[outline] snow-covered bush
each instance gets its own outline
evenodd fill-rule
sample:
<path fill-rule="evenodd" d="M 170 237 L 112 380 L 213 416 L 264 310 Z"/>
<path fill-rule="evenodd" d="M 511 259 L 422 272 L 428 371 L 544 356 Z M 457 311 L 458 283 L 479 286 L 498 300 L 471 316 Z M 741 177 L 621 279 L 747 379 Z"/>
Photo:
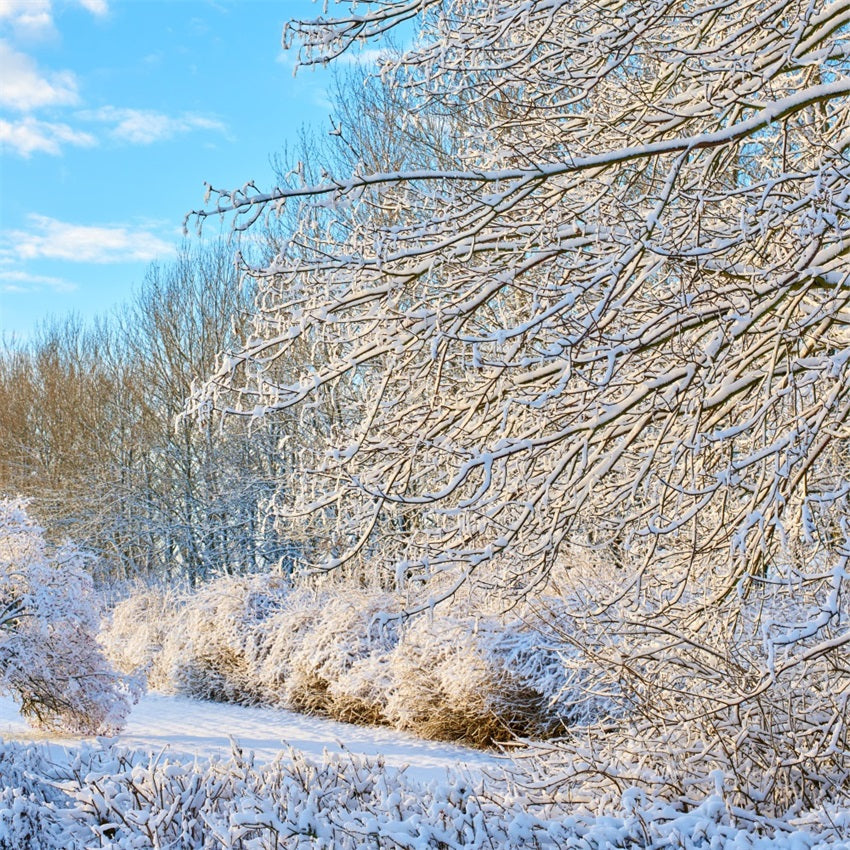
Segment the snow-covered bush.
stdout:
<path fill-rule="evenodd" d="M 47 850 L 58 846 L 57 836 L 58 828 L 53 813 L 55 804 L 65 796 L 50 782 L 46 780 L 46 765 L 41 748 L 0 743 L 0 850 Z"/>
<path fill-rule="evenodd" d="M 171 594 L 142 589 L 117 605 L 102 638 L 111 656 L 123 671 L 138 673 L 148 671 L 149 684 L 159 690 L 177 692 L 204 699 L 245 703 L 271 703 L 302 711 L 324 714 L 349 722 L 380 723 L 390 684 L 387 678 L 388 654 L 398 638 L 395 624 L 386 614 L 398 609 L 392 596 L 348 586 L 336 591 L 294 590 L 284 580 L 266 575 L 240 578 L 220 577 L 178 599 Z"/>
<path fill-rule="evenodd" d="M 397 609 L 397 601 L 388 594 L 346 586 L 334 591 L 315 592 L 301 591 L 291 596 L 286 606 L 269 624 L 270 641 L 263 667 L 263 678 L 280 703 L 297 710 L 326 714 L 342 721 L 377 724 L 385 721 L 385 707 L 391 685 L 388 668 L 388 655 L 398 641 L 396 621 L 387 618 Z"/>
<path fill-rule="evenodd" d="M 41 530 L 28 515 L 26 501 L 19 499 L 0 500 L 0 690 L 9 692 L 20 704 L 22 714 L 39 726 L 62 729 L 81 734 L 107 733 L 121 727 L 137 691 L 134 682 L 112 670 L 97 641 L 99 612 L 91 579 L 85 569 L 89 556 L 70 544 L 50 552 Z"/>
<path fill-rule="evenodd" d="M 475 617 L 460 610 L 415 618 L 405 629 L 399 625 L 400 600 L 390 594 L 339 582 L 323 589 L 297 588 L 271 576 L 217 579 L 178 600 L 146 589 L 118 604 L 103 638 L 113 658 L 127 671 L 151 670 L 151 686 L 201 698 L 244 703 L 264 703 L 362 724 L 387 723 L 432 738 L 464 740 L 481 746 L 519 736 L 551 736 L 568 724 L 592 719 L 611 712 L 610 700 L 591 691 L 586 666 L 539 613 L 506 623 L 494 615 Z M 560 628 L 566 615 L 560 610 Z"/>
<path fill-rule="evenodd" d="M 170 671 L 164 667 L 165 657 L 163 650 L 167 637 L 180 630 L 180 617 L 181 605 L 176 593 L 167 590 L 140 587 L 115 605 L 101 632 L 100 638 L 108 658 L 117 669 L 126 674 L 145 677 L 150 688 L 162 691 L 174 690 Z"/>
<path fill-rule="evenodd" d="M 323 596 L 313 592 L 300 590 L 292 592 L 287 598 L 282 608 L 264 624 L 265 645 L 263 654 L 258 666 L 258 678 L 270 704 L 286 705 L 288 683 L 292 669 L 291 660 L 308 638 L 322 605 Z"/>
<path fill-rule="evenodd" d="M 170 680 L 177 691 L 186 695 L 204 699 L 251 704 L 267 701 L 257 679 L 258 660 L 264 653 L 263 644 L 266 636 L 267 622 L 285 603 L 290 589 L 285 580 L 267 575 L 243 577 L 222 577 L 207 584 L 188 596 L 181 609 L 176 626 L 171 629 L 164 642 L 160 668 L 169 671 Z"/>
<path fill-rule="evenodd" d="M 416 619 L 406 627 L 390 662 L 394 686 L 387 708 L 388 717 L 393 725 L 429 738 L 464 741 L 479 746 L 520 736 L 538 736 L 552 734 L 562 721 L 553 710 L 557 703 L 557 695 L 564 682 L 557 670 L 559 663 L 556 652 L 540 644 L 540 635 L 529 631 L 520 623 L 505 625 L 494 617 L 433 616 Z"/>

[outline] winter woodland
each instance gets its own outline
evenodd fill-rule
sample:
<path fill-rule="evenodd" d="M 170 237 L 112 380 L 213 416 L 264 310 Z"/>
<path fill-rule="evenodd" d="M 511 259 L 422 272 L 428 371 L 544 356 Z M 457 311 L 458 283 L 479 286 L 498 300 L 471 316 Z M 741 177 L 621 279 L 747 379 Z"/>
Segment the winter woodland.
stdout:
<path fill-rule="evenodd" d="M 112 607 L 100 640 L 119 673 L 107 673 L 117 721 L 143 675 L 153 688 L 205 698 L 274 705 L 485 745 L 525 740 L 513 774 L 478 813 L 414 816 L 434 825 L 408 841 L 374 814 L 390 807 L 375 769 L 352 763 L 310 780 L 329 790 L 333 811 L 297 830 L 281 808 L 249 808 L 207 846 L 301 846 L 307 839 L 406 846 L 663 846 L 669 822 L 688 815 L 682 847 L 787 837 L 794 823 L 812 826 L 807 846 L 849 841 L 848 623 L 850 365 L 850 4 L 841 0 L 688 3 L 681 0 L 379 0 L 331 7 L 323 18 L 289 24 L 283 35 L 307 67 L 382 44 L 379 72 L 349 71 L 338 79 L 333 132 L 278 157 L 278 187 L 209 188 L 204 206 L 186 217 L 189 231 L 226 221 L 232 243 L 185 253 L 173 268 L 156 268 L 123 318 L 90 330 L 68 322 L 0 355 L 0 554 L 0 683 L 42 722 L 67 714 L 69 693 L 34 700 L 16 670 L 38 646 L 42 617 L 78 618 L 90 669 L 105 670 L 89 605 L 92 574 Z M 298 760 L 274 774 L 247 771 L 232 799 L 297 800 Z M 242 765 L 218 765 L 202 777 L 169 773 L 177 789 L 227 787 Z M 109 776 L 131 776 L 138 796 L 149 779 L 123 755 L 96 756 Z M 57 570 L 75 588 L 65 614 L 51 595 Z M 621 832 L 583 823 L 619 806 Z M 98 403 L 69 417 L 61 405 L 93 390 Z M 94 555 L 54 547 L 68 533 Z"/>

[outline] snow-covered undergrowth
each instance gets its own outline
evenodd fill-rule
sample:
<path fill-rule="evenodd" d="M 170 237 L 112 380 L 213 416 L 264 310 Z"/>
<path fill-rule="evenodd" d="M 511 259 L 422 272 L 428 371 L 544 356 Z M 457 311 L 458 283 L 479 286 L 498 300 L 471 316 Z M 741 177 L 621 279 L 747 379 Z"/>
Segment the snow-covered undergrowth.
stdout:
<path fill-rule="evenodd" d="M 627 789 L 619 798 L 593 808 L 553 802 L 537 803 L 509 776 L 472 781 L 458 776 L 425 785 L 375 759 L 345 755 L 312 761 L 295 752 L 284 753 L 272 763 L 259 765 L 237 749 L 229 760 L 172 761 L 107 744 L 68 752 L 64 759 L 52 759 L 42 745 L 0 744 L 0 850 L 70 850 L 97 847 L 125 849 L 183 847 L 195 850 L 264 850 L 268 848 L 354 848 L 377 847 L 511 850 L 515 848 L 683 848 L 763 848 L 812 850 L 849 847 L 847 812 L 821 809 L 787 821 L 756 820 L 732 808 L 719 792 L 684 807 L 649 801 L 634 789 Z"/>
<path fill-rule="evenodd" d="M 628 600 L 595 609 L 574 592 L 526 602 L 503 617 L 479 597 L 406 620 L 392 616 L 402 611 L 402 601 L 388 594 L 348 585 L 307 590 L 267 576 L 219 579 L 185 596 L 132 597 L 117 606 L 104 638 L 110 656 L 128 672 L 147 668 L 156 687 L 190 696 L 289 708 L 356 723 L 383 724 L 428 738 L 461 741 L 479 746 L 521 738 L 537 740 L 532 753 L 542 786 L 586 802 L 614 796 L 635 785 L 653 799 L 677 802 L 707 798 L 720 780 L 729 803 L 762 816 L 783 817 L 805 808 L 850 802 L 850 747 L 847 724 L 850 674 L 835 648 L 845 645 L 842 625 L 850 614 L 841 594 L 815 584 L 802 588 L 774 581 L 744 600 L 720 601 L 674 630 L 661 615 L 628 608 Z M 140 621 L 154 610 L 166 637 L 160 640 Z M 590 564 L 582 580 L 586 586 L 603 580 Z M 826 573 L 821 586 L 839 585 L 844 572 Z M 581 565 L 571 564 L 573 588 Z M 614 582 L 610 596 L 623 595 Z"/>
<path fill-rule="evenodd" d="M 342 590 L 312 590 L 293 588 L 282 580 L 264 576 L 219 579 L 182 598 L 146 589 L 118 604 L 102 637 L 112 661 L 127 673 L 147 672 L 151 687 L 195 697 L 248 704 L 267 704 L 324 715 L 348 722 L 391 725 L 427 737 L 486 745 L 520 736 L 549 736 L 574 720 L 579 690 L 570 687 L 570 673 L 563 660 L 571 653 L 540 629 L 523 620 L 459 612 L 418 618 L 402 626 L 397 617 L 401 603 L 389 594 L 346 585 Z M 601 712 L 605 706 L 588 695 L 583 704 L 585 711 Z"/>
<path fill-rule="evenodd" d="M 101 615 L 88 569 L 90 556 L 70 543 L 56 549 L 48 546 L 43 531 L 29 516 L 25 499 L 0 499 L 0 692 L 11 693 L 31 723 L 49 729 L 62 729 L 81 734 L 107 734 L 121 727 L 138 692 L 134 681 L 113 671 L 96 639 Z"/>
<path fill-rule="evenodd" d="M 556 608 L 540 615 L 567 642 L 581 648 L 590 668 L 616 672 L 622 714 L 602 721 L 591 718 L 567 730 L 559 740 L 536 745 L 534 758 L 550 786 L 580 787 L 586 800 L 620 792 L 628 786 L 640 786 L 651 799 L 688 800 L 709 795 L 720 777 L 726 797 L 734 806 L 767 816 L 780 816 L 829 803 L 847 808 L 850 803 L 850 673 L 846 661 L 850 600 L 841 591 L 847 576 L 845 556 L 826 562 L 819 577 L 804 583 L 789 565 L 774 568 L 748 593 L 719 596 L 709 587 L 685 594 L 672 591 L 638 604 L 609 576 L 610 587 L 601 590 L 599 580 L 593 594 L 614 601 L 607 605 L 587 603 L 585 616 L 566 617 Z"/>

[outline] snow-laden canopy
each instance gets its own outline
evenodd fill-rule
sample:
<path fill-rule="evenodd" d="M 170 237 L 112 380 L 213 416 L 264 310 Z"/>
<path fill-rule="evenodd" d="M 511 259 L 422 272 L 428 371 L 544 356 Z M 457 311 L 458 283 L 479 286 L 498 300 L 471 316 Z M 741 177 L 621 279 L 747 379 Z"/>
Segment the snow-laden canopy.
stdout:
<path fill-rule="evenodd" d="M 439 114 L 452 163 L 413 161 L 408 169 L 375 172 L 366 161 L 349 174 L 310 181 L 299 168 L 276 190 L 213 191 L 214 204 L 195 215 L 233 214 L 236 228 L 247 228 L 261 215 L 300 202 L 299 225 L 270 266 L 250 271 L 260 282 L 253 332 L 196 394 L 194 407 L 257 416 L 292 407 L 330 410 L 319 441 L 306 451 L 305 470 L 282 487 L 289 513 L 313 515 L 312 533 L 330 537 L 323 564 L 330 568 L 358 555 L 395 565 L 400 580 L 452 572 L 458 580 L 490 563 L 526 586 L 542 578 L 568 542 L 606 548 L 613 563 L 630 566 L 628 588 L 654 570 L 669 603 L 689 581 L 708 579 L 707 602 L 790 561 L 800 569 L 843 542 L 850 376 L 848 237 L 850 106 L 848 2 L 585 2 L 577 0 L 358 3 L 347 18 L 291 25 L 306 63 L 323 61 L 418 14 L 422 28 L 412 48 L 383 67 L 384 84 L 402 91 L 405 108 L 388 120 L 400 135 Z"/>

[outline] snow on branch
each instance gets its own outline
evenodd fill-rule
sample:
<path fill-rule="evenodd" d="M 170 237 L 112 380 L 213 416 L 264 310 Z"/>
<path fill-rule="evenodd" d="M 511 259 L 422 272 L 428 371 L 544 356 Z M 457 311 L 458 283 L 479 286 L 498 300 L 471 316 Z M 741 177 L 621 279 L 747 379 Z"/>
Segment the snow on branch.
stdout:
<path fill-rule="evenodd" d="M 795 560 L 813 564 L 834 552 L 837 518 L 846 507 L 845 457 L 850 409 L 850 271 L 850 118 L 849 5 L 839 2 L 722 2 L 706 7 L 652 0 L 586 5 L 575 0 L 464 0 L 454 3 L 386 2 L 354 8 L 350 16 L 289 29 L 313 60 L 335 56 L 357 38 L 374 36 L 422 11 L 416 44 L 375 82 L 391 88 L 405 106 L 398 113 L 368 116 L 404 140 L 439 115 L 445 134 L 441 163 L 412 143 L 389 159 L 358 162 L 347 176 L 308 178 L 301 167 L 270 193 L 249 185 L 234 192 L 211 190 L 212 202 L 193 216 L 227 215 L 238 230 L 294 204 L 294 225 L 272 263 L 247 270 L 259 288 L 253 327 L 242 348 L 228 353 L 190 402 L 194 412 L 263 416 L 288 408 L 300 411 L 306 432 L 295 477 L 281 486 L 281 522 L 299 523 L 319 566 L 380 562 L 399 582 L 419 586 L 451 572 L 435 599 L 469 575 L 491 568 L 526 590 L 543 580 L 567 544 L 608 552 L 613 562 L 636 571 L 623 585 L 645 595 L 652 586 L 700 588 L 697 594 L 661 591 L 657 604 L 720 604 Z"/>

